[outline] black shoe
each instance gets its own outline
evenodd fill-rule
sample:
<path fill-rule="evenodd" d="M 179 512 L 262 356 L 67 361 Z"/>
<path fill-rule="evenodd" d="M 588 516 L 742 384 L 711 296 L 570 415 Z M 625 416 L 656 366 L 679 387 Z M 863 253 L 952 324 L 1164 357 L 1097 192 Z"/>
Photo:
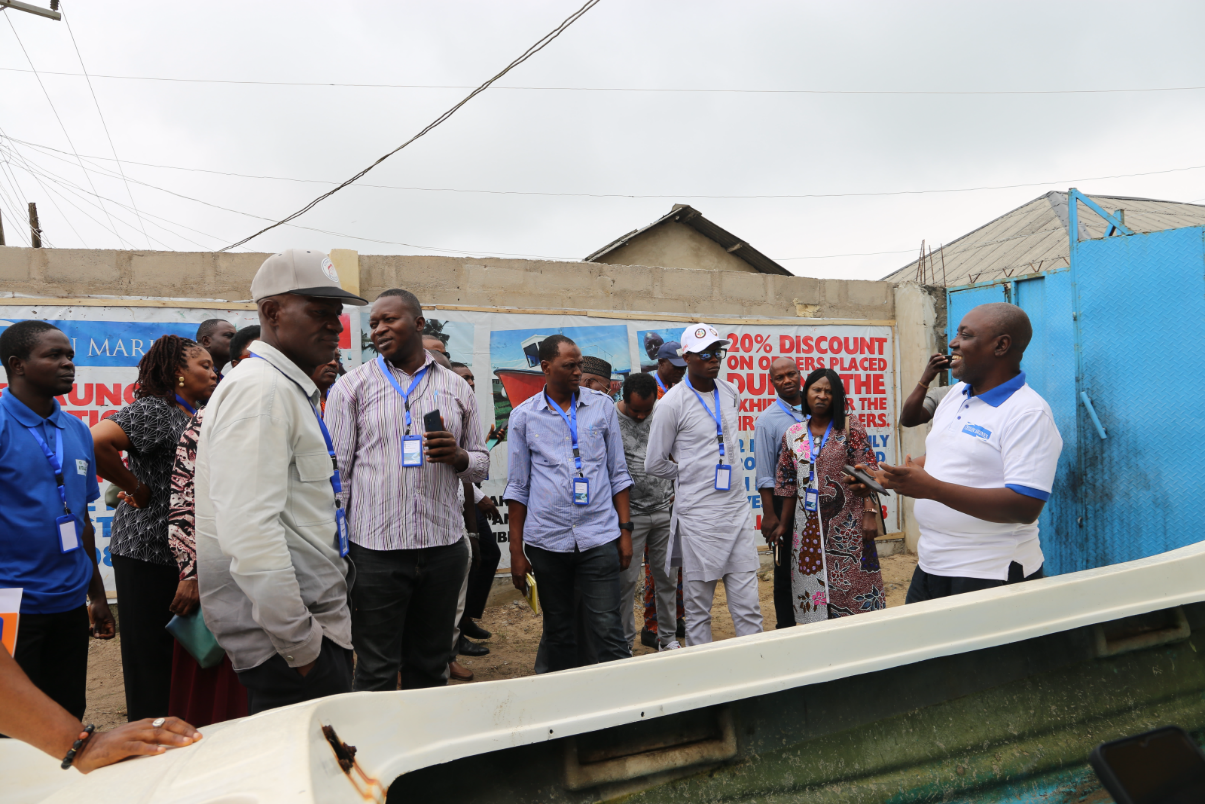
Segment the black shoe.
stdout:
<path fill-rule="evenodd" d="M 657 634 L 651 631 L 647 628 L 643 628 L 640 637 L 643 646 L 656 649 L 658 646 L 658 639 Z"/>
<path fill-rule="evenodd" d="M 484 656 L 490 653 L 490 648 L 470 641 L 463 636 L 461 636 L 458 643 L 458 653 L 461 655 L 476 657 Z"/>
<path fill-rule="evenodd" d="M 686 627 L 685 622 L 683 618 L 677 619 L 676 635 L 680 640 L 686 636 Z"/>
<path fill-rule="evenodd" d="M 490 639 L 492 635 L 490 631 L 484 629 L 471 619 L 466 617 L 461 621 L 461 631 L 463 636 L 479 640 L 486 640 Z"/>

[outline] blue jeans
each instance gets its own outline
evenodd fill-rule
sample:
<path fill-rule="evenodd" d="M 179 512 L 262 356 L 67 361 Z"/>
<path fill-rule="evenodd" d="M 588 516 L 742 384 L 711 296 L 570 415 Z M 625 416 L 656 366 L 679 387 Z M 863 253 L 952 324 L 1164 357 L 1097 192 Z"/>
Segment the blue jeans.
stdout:
<path fill-rule="evenodd" d="M 524 547 L 536 578 L 540 605 L 543 612 L 543 643 L 546 648 L 547 672 L 579 667 L 577 639 L 574 626 L 575 608 L 575 590 L 580 591 L 580 615 L 593 638 L 599 663 L 630 657 L 630 649 L 624 638 L 621 617 L 620 572 L 617 539 L 595 548 L 569 553 L 554 552 L 530 545 Z"/>

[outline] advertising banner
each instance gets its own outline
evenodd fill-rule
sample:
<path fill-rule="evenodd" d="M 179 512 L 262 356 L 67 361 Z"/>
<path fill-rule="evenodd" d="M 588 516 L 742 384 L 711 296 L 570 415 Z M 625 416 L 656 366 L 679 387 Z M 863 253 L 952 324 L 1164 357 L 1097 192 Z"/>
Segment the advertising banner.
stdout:
<path fill-rule="evenodd" d="M 589 316 L 496 313 L 427 309 L 427 332 L 443 340 L 451 360 L 469 365 L 474 375 L 478 402 L 491 451 L 490 479 L 482 487 L 505 515 L 503 496 L 507 476 L 506 427 L 511 409 L 541 390 L 544 383 L 536 350 L 540 340 L 560 332 L 575 341 L 585 355 L 600 357 L 612 364 L 612 392 L 617 395 L 628 372 L 656 370 L 656 352 L 664 342 L 680 341 L 685 324 L 660 321 L 628 321 Z M 722 335 L 733 342 L 719 376 L 737 386 L 742 395 L 739 420 L 740 473 L 733 479 L 746 489 L 750 513 L 743 527 L 760 528 L 761 502 L 755 486 L 754 423 L 759 415 L 776 397 L 769 380 L 769 365 L 779 356 L 793 360 L 804 378 L 817 368 L 831 368 L 841 376 L 847 395 L 847 413 L 863 424 L 879 460 L 895 463 L 895 395 L 893 330 L 888 326 L 794 326 L 784 322 L 781 326 L 717 326 Z M 506 523 L 493 526 L 495 539 L 502 545 L 502 568 L 509 567 L 508 529 Z M 896 500 L 893 494 L 884 502 L 887 531 L 899 530 Z M 374 359 L 367 314 L 362 319 L 363 362 Z"/>
<path fill-rule="evenodd" d="M 665 342 L 680 341 L 685 324 L 650 319 L 637 321 L 580 315 L 474 312 L 433 308 L 426 311 L 426 333 L 442 340 L 451 360 L 469 365 L 476 379 L 476 395 L 491 457 L 490 478 L 482 487 L 506 516 L 503 498 L 507 474 L 507 425 L 511 409 L 544 387 L 535 345 L 546 336 L 559 332 L 576 341 L 584 354 L 599 357 L 612 364 L 612 392 L 617 395 L 627 373 L 655 370 L 657 349 Z M 879 461 L 896 462 L 894 348 L 891 326 L 812 325 L 799 327 L 785 320 L 781 325 L 716 325 L 719 332 L 733 342 L 720 375 L 741 391 L 738 442 L 740 453 L 733 482 L 745 487 L 749 505 L 747 521 L 733 526 L 759 528 L 762 505 L 754 483 L 754 421 L 776 398 L 768 377 L 770 362 L 780 356 L 794 360 L 803 376 L 818 368 L 831 368 L 841 376 L 847 395 L 847 412 L 865 426 Z M 65 411 L 91 426 L 133 401 L 138 362 L 154 340 L 168 333 L 194 339 L 198 325 L 209 318 L 224 318 L 239 328 L 259 322 L 250 304 L 220 309 L 126 305 L 116 298 L 111 306 L 16 305 L 0 307 L 0 329 L 23 319 L 48 320 L 64 331 L 75 345 L 76 380 L 72 391 L 58 400 Z M 349 372 L 374 357 L 366 309 L 348 308 L 344 315 L 343 362 Z M 102 481 L 102 496 L 89 510 L 96 527 L 98 559 L 111 597 L 114 589 L 109 546 L 113 513 L 102 497 L 107 485 Z M 502 549 L 502 572 L 509 566 L 508 530 L 506 522 L 492 527 Z M 887 531 L 899 529 L 894 495 L 885 500 Z"/>

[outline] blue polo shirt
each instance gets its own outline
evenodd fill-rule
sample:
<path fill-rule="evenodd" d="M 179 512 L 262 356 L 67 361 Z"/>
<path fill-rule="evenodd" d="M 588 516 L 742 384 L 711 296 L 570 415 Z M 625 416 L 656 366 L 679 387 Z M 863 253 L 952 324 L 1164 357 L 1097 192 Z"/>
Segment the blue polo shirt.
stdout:
<path fill-rule="evenodd" d="M 63 473 L 68 504 L 81 523 L 90 503 L 100 496 L 90 429 L 77 418 L 63 412 L 56 400 L 51 417 L 44 419 L 7 391 L 0 400 L 0 588 L 23 588 L 21 614 L 57 614 L 84 605 L 93 570 L 92 558 L 84 547 L 63 554 L 55 521 L 64 511 L 51 466 L 28 427 L 37 426 L 50 449 L 55 450 L 56 432 L 62 433 Z"/>

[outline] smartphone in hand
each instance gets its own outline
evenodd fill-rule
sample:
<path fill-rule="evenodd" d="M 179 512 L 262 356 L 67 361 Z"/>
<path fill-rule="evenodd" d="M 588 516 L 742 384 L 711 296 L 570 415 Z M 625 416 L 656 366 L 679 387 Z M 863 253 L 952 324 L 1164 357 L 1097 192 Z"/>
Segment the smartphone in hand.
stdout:
<path fill-rule="evenodd" d="M 1118 804 L 1162 804 L 1205 800 L 1205 754 L 1184 730 L 1174 725 L 1098 745 L 1088 759 L 1104 787 Z"/>
<path fill-rule="evenodd" d="M 443 432 L 445 429 L 440 412 L 436 409 L 425 414 L 423 418 L 424 428 L 424 432 Z"/>

